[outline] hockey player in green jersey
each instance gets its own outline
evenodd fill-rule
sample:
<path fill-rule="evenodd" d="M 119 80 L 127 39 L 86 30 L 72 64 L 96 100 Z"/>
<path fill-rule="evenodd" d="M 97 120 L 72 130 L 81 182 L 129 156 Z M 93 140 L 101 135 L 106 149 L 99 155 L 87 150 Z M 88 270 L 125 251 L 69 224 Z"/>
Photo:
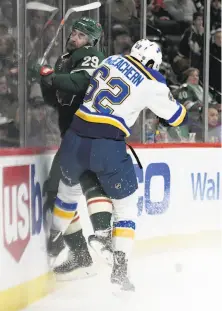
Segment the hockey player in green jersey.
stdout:
<path fill-rule="evenodd" d="M 62 138 L 70 125 L 74 114 L 78 109 L 83 100 L 86 91 L 92 74 L 104 57 L 102 53 L 97 51 L 95 47 L 100 38 L 102 31 L 101 25 L 95 21 L 89 18 L 84 17 L 73 23 L 72 30 L 66 45 L 67 52 L 58 58 L 54 69 L 47 66 L 43 66 L 37 69 L 41 77 L 41 84 L 43 96 L 46 103 L 53 105 L 58 109 L 59 121 L 59 125 Z M 92 261 L 82 230 L 78 213 L 70 220 L 70 224 L 63 236 L 53 228 L 51 228 L 48 244 L 48 254 L 52 257 L 56 257 L 66 244 L 69 248 L 68 259 L 59 266 L 55 267 L 54 270 L 58 277 L 66 279 L 67 275 L 74 272 L 74 277 L 77 270 L 81 269 L 81 274 L 88 274 Z M 107 198 L 94 173 L 89 171 L 82 175 L 81 182 L 82 190 L 86 198 L 89 214 L 95 234 L 89 237 L 89 244 L 92 246 L 96 244 L 103 248 L 105 254 L 111 255 L 110 236 L 110 226 L 112 211 L 112 205 L 111 200 Z M 47 194 L 47 199 L 45 205 L 46 210 L 54 208 L 54 203 L 61 175 L 59 163 L 59 150 L 53 161 L 49 177 L 44 187 Z"/>

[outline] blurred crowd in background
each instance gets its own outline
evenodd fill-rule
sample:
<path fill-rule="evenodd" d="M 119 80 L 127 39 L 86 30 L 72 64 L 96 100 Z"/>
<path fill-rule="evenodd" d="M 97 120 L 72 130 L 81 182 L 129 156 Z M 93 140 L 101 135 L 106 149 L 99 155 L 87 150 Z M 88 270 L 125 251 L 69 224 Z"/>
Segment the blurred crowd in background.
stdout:
<path fill-rule="evenodd" d="M 155 143 L 170 142 L 204 142 L 203 93 L 204 29 L 204 3 L 200 0 L 147 0 L 146 21 L 146 37 L 158 43 L 163 51 L 163 61 L 160 71 L 165 76 L 172 93 L 187 109 L 189 118 L 188 124 L 177 128 L 168 127 L 164 121 L 158 118 L 148 109 L 141 114 L 132 129 L 131 142 Z M 0 147 L 20 147 L 20 130 L 18 90 L 21 85 L 18 73 L 18 62 L 22 52 L 18 48 L 17 3 L 20 1 L 10 0 L 1 0 L 0 5 Z M 128 54 L 134 42 L 141 38 L 141 30 L 144 34 L 142 19 L 144 15 L 140 0 L 102 0 L 102 5 L 96 17 L 99 18 L 104 30 L 104 34 L 98 48 L 102 50 L 106 56 L 119 53 Z M 44 147 L 58 145 L 60 141 L 60 135 L 57 123 L 57 114 L 56 107 L 46 106 L 43 100 L 39 82 L 27 72 L 26 88 L 27 106 L 27 146 Z M 221 0 L 210 0 L 211 5 L 210 28 L 211 32 L 209 61 L 208 132 L 208 142 L 221 142 Z M 41 10 L 26 10 L 27 27 L 26 44 L 27 56 L 26 61 L 28 66 L 42 57 L 43 53 L 57 30 L 63 11 L 73 6 L 82 5 L 84 1 L 78 0 L 48 0 L 46 4 L 58 7 L 59 11 L 52 23 L 48 26 L 39 41 L 44 26 L 49 17 L 49 13 Z M 65 43 L 70 31 L 73 18 L 78 18 L 83 16 L 79 13 L 71 17 L 58 39 L 47 60 L 48 65 L 54 66 L 57 58 L 64 50 Z"/>

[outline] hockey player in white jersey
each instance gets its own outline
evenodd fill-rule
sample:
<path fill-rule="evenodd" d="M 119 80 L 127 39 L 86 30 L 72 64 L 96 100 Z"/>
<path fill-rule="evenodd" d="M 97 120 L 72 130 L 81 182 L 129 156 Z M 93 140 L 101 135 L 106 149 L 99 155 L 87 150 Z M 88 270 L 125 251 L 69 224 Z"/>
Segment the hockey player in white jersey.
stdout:
<path fill-rule="evenodd" d="M 137 214 L 137 181 L 132 160 L 126 149 L 125 138 L 130 135 L 130 128 L 136 120 L 140 112 L 145 108 L 149 108 L 158 116 L 165 119 L 172 126 L 182 125 L 186 118 L 186 110 L 172 96 L 164 78 L 158 71 L 160 65 L 162 61 L 162 54 L 158 45 L 146 39 L 138 41 L 132 48 L 130 55 L 126 56 L 117 55 L 108 57 L 95 71 L 90 81 L 90 85 L 86 93 L 83 103 L 75 114 L 70 128 L 66 133 L 61 146 L 61 165 L 62 175 L 53 213 L 53 228 L 63 233 L 69 224 L 69 220 L 76 211 L 81 193 L 79 182 L 80 177 L 86 170 L 90 170 L 96 174 L 103 188 L 113 203 L 113 230 L 112 234 L 113 244 L 113 264 L 111 276 L 111 282 L 119 285 L 122 290 L 133 291 L 134 286 L 129 279 L 127 271 L 128 258 L 131 252 L 135 235 Z"/>

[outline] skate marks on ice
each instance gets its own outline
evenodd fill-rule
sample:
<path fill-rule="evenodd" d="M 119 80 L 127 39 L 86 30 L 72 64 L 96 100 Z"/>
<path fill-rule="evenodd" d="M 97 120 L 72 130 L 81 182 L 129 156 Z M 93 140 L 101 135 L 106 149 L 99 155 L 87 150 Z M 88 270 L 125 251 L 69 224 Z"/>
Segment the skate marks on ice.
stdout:
<path fill-rule="evenodd" d="M 162 311 L 166 310 L 177 311 L 222 311 L 222 305 L 221 292 L 222 284 L 222 249 L 212 249 L 198 250 L 194 249 L 185 251 L 173 252 L 145 256 L 141 259 L 136 259 L 132 261 L 132 265 L 130 271 L 131 277 L 136 287 L 136 292 L 130 296 L 128 300 L 115 297 L 111 292 L 111 286 L 109 282 L 110 268 L 106 267 L 99 271 L 97 276 L 87 279 L 69 282 L 68 281 L 66 286 L 27 308 L 26 311 L 67 311 L 71 310 L 80 311 L 93 310 L 100 311 L 115 311 L 119 308 L 124 311 L 133 311 L 137 310 L 144 311 Z"/>

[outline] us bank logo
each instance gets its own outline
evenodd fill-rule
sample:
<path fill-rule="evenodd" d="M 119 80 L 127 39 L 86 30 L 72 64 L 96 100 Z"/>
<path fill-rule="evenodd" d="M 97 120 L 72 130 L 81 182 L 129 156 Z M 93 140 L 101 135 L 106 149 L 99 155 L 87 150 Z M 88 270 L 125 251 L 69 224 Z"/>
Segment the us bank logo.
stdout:
<path fill-rule="evenodd" d="M 35 164 L 27 165 L 4 167 L 2 179 L 3 179 L 2 200 L 2 221 L 4 244 L 5 249 L 9 252 L 16 262 L 20 261 L 32 237 L 39 234 L 41 231 L 43 222 L 42 195 L 40 184 L 35 177 Z"/>

